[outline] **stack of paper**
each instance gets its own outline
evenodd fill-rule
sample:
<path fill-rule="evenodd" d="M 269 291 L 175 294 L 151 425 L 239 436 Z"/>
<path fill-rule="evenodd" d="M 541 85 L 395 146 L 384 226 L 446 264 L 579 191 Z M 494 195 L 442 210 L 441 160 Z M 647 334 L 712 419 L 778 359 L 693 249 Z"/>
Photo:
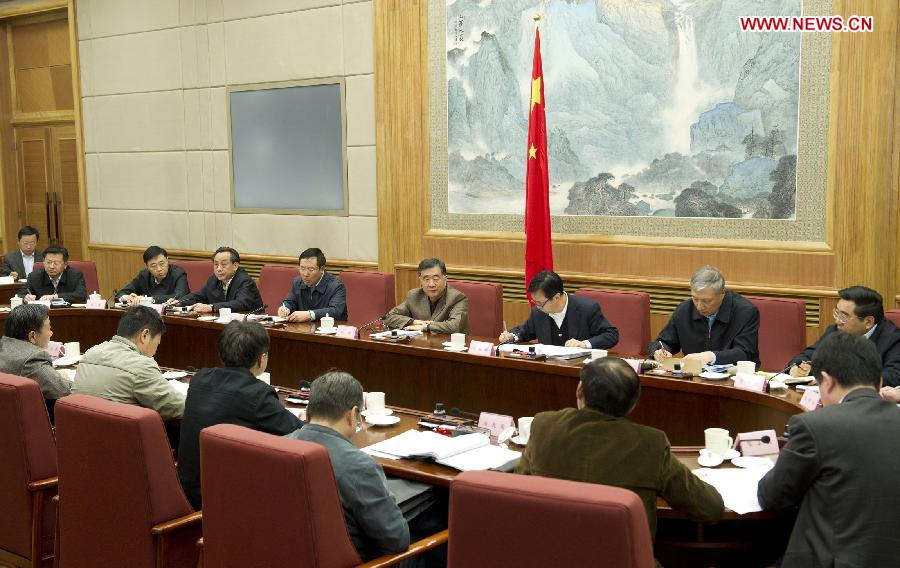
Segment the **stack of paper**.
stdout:
<path fill-rule="evenodd" d="M 774 464 L 772 466 L 764 467 L 756 467 L 744 469 L 733 468 L 723 469 L 712 469 L 702 468 L 693 471 L 700 479 L 715 487 L 722 497 L 727 508 L 741 515 L 762 510 L 757 497 L 758 483 Z"/>
<path fill-rule="evenodd" d="M 484 470 L 499 467 L 519 457 L 522 453 L 491 445 L 488 436 L 479 433 L 450 437 L 427 431 L 409 430 L 401 434 L 362 449 L 371 455 L 403 458 L 432 459 L 438 463 L 463 471 Z"/>
<path fill-rule="evenodd" d="M 589 356 L 592 350 L 582 348 L 537 344 L 531 344 L 527 345 L 519 344 L 507 344 L 499 346 L 499 351 L 508 353 L 516 350 L 521 351 L 528 352 L 531 347 L 535 348 L 536 353 L 545 355 L 549 358 L 568 359 Z"/>

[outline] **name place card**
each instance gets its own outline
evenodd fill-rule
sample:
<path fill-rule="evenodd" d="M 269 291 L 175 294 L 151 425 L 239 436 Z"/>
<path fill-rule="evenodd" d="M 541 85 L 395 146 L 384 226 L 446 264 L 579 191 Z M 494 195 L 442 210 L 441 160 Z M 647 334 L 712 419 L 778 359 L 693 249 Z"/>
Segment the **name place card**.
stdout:
<path fill-rule="evenodd" d="M 759 392 L 764 392 L 767 379 L 764 376 L 760 375 L 745 373 L 738 373 L 734 378 L 734 387 L 744 390 Z"/>
<path fill-rule="evenodd" d="M 492 356 L 495 352 L 495 348 L 493 344 L 489 342 L 484 342 L 475 340 L 471 340 L 468 350 L 468 353 L 475 355 L 486 356 Z"/>
<path fill-rule="evenodd" d="M 352 339 L 358 338 L 358 328 L 354 326 L 346 325 L 338 325 L 335 335 L 337 337 Z"/>
<path fill-rule="evenodd" d="M 810 389 L 806 389 L 799 403 L 800 405 L 808 411 L 812 411 L 819 407 L 820 402 L 821 398 L 819 393 Z"/>
<path fill-rule="evenodd" d="M 756 456 L 763 455 L 778 454 L 779 450 L 777 436 L 774 430 L 764 430 L 751 432 L 739 433 L 735 441 L 736 448 L 745 456 Z"/>
<path fill-rule="evenodd" d="M 86 304 L 86 308 L 91 309 L 107 309 L 107 304 L 106 300 L 102 298 L 96 299 L 88 298 Z"/>
<path fill-rule="evenodd" d="M 479 418 L 478 425 L 479 427 L 489 429 L 492 436 L 497 437 L 506 429 L 510 427 L 515 427 L 514 419 L 510 416 L 497 414 L 486 412 L 482 412 Z"/>

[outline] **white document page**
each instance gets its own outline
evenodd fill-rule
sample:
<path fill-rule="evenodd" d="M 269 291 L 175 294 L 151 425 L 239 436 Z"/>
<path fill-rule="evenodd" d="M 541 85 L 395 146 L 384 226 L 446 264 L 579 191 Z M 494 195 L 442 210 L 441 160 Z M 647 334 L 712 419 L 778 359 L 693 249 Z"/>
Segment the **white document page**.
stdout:
<path fill-rule="evenodd" d="M 722 497 L 727 508 L 741 515 L 762 510 L 757 498 L 758 483 L 772 467 L 757 467 L 744 469 L 738 468 L 715 469 L 703 468 L 692 471 L 701 479 L 715 487 Z"/>
<path fill-rule="evenodd" d="M 477 471 L 490 469 L 499 467 L 521 456 L 521 452 L 510 450 L 499 446 L 487 445 L 440 460 L 437 462 L 461 471 Z"/>
<path fill-rule="evenodd" d="M 401 434 L 363 449 L 368 453 L 376 452 L 401 457 L 431 457 L 440 460 L 490 444 L 488 436 L 481 434 L 470 434 L 452 438 L 428 431 L 409 430 Z"/>

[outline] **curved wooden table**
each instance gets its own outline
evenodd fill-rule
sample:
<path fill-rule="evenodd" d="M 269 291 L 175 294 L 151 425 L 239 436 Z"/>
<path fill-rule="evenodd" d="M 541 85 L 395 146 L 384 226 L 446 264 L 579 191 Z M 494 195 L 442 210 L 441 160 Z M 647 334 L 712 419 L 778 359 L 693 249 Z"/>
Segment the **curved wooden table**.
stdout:
<path fill-rule="evenodd" d="M 443 350 L 441 343 L 449 337 L 436 333 L 417 337 L 405 344 L 370 340 L 365 332 L 361 339 L 347 339 L 313 333 L 315 324 L 291 324 L 270 330 L 271 346 L 269 365 L 273 385 L 296 388 L 300 380 L 310 380 L 332 367 L 352 373 L 370 391 L 385 391 L 388 405 L 417 409 L 431 409 L 440 401 L 448 411 L 455 408 L 472 413 L 488 411 L 519 417 L 575 405 L 575 391 L 584 359 L 540 362 L 500 357 L 485 357 Z M 779 394 L 764 394 L 735 389 L 729 381 L 688 380 L 641 376 L 642 390 L 639 402 L 629 418 L 634 421 L 664 430 L 673 446 L 703 446 L 703 429 L 713 426 L 722 427 L 733 433 L 774 428 L 779 435 L 792 415 L 801 412 L 798 393 L 790 389 Z M 178 368 L 218 366 L 217 339 L 224 325 L 180 316 L 165 316 L 167 328 L 156 357 L 160 365 Z M 72 308 L 51 310 L 54 341 L 81 341 L 82 351 L 113 336 L 122 310 L 92 310 Z"/>

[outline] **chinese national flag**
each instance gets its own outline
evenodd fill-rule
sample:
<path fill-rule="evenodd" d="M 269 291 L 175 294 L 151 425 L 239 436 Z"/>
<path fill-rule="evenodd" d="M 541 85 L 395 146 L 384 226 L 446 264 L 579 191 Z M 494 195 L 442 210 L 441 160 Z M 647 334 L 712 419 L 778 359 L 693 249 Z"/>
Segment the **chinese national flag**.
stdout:
<path fill-rule="evenodd" d="M 539 29 L 536 29 L 531 90 L 526 179 L 526 200 L 525 223 L 526 244 L 525 267 L 526 288 L 532 277 L 540 271 L 553 269 L 549 199 L 549 188 L 544 90 L 540 46 Z M 530 293 L 528 300 L 533 304 Z"/>

